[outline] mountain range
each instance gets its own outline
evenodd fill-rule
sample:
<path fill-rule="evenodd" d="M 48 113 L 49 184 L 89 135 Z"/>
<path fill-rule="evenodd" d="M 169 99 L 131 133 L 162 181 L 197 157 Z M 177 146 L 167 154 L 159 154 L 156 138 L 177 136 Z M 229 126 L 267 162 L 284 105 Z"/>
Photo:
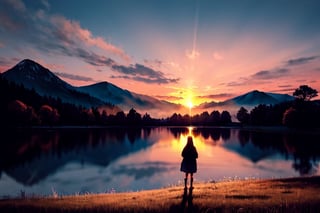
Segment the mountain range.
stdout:
<path fill-rule="evenodd" d="M 199 108 L 209 108 L 217 106 L 235 105 L 242 106 L 255 106 L 261 104 L 273 105 L 276 104 L 283 102 L 290 101 L 294 100 L 294 97 L 286 94 L 280 94 L 274 93 L 262 92 L 257 90 L 253 90 L 253 91 L 247 93 L 222 102 L 216 102 L 204 103 L 200 105 L 199 104 Z"/>
<path fill-rule="evenodd" d="M 173 112 L 181 112 L 181 110 L 187 111 L 184 106 L 157 99 L 153 97 L 132 92 L 121 88 L 109 82 L 101 82 L 90 85 L 77 87 L 70 84 L 62 80 L 56 75 L 48 69 L 44 67 L 36 62 L 29 59 L 24 59 L 10 69 L 2 73 L 2 77 L 17 84 L 20 84 L 29 89 L 33 89 L 39 94 L 43 96 L 50 96 L 62 99 L 62 101 L 84 106 L 85 107 L 109 107 L 113 105 L 118 107 L 124 111 L 134 108 L 141 113 L 145 113 L 146 112 L 152 115 L 152 117 L 170 116 Z M 226 110 L 231 111 L 231 115 L 242 106 L 246 107 L 250 109 L 259 104 L 275 104 L 287 101 L 293 100 L 295 97 L 284 94 L 270 93 L 255 90 L 222 102 L 212 102 L 200 104 L 200 105 L 193 108 L 193 113 L 197 113 L 205 110 L 209 111 L 216 110 Z"/>
<path fill-rule="evenodd" d="M 60 99 L 65 102 L 81 105 L 88 108 L 93 107 L 97 107 L 105 109 L 110 112 L 111 105 L 117 106 L 118 110 L 127 111 L 134 107 L 138 111 L 152 112 L 161 109 L 165 109 L 173 112 L 178 110 L 183 106 L 160 100 L 149 96 L 138 94 L 120 88 L 108 82 L 102 82 L 86 86 L 76 87 L 64 81 L 48 69 L 37 63 L 29 59 L 24 59 L 10 69 L 1 74 L 6 79 L 17 84 L 19 84 L 29 89 L 33 89 L 42 96 L 51 96 Z"/>

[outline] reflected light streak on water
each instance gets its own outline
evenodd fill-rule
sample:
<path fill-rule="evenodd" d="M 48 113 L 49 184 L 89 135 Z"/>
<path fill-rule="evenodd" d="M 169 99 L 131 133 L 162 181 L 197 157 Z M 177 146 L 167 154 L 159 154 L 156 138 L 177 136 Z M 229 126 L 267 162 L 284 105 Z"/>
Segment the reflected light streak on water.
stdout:
<path fill-rule="evenodd" d="M 193 136 L 194 142 L 199 154 L 198 163 L 198 171 L 194 176 L 196 182 L 214 180 L 218 181 L 228 178 L 264 178 L 300 176 L 299 172 L 304 172 L 308 169 L 315 174 L 320 174 L 318 170 L 319 154 L 316 146 L 302 151 L 302 156 L 298 151 L 304 147 L 297 148 L 294 141 L 296 137 L 282 139 L 285 135 L 275 135 L 270 138 L 270 133 L 264 134 L 248 132 L 242 133 L 237 129 L 220 129 L 208 128 L 202 129 L 193 127 L 183 128 L 164 128 L 159 128 L 123 130 L 105 129 L 98 131 L 65 131 L 32 133 L 30 137 L 30 147 L 24 144 L 20 147 L 29 147 L 25 150 L 26 158 L 23 162 L 24 152 L 15 157 L 16 150 L 21 150 L 19 146 L 12 148 L 12 153 L 7 149 L 8 154 L 2 161 L 8 164 L 1 169 L 0 188 L 0 197 L 7 196 L 18 196 L 21 190 L 27 194 L 50 195 L 53 189 L 59 194 L 93 193 L 131 191 L 159 188 L 181 183 L 185 175 L 180 171 L 181 152 L 187 141 L 189 135 Z M 49 144 L 53 137 L 56 143 L 50 145 L 51 149 L 39 153 L 37 143 L 44 144 Z M 306 156 L 306 152 L 313 152 L 315 162 L 311 161 L 311 157 Z M 297 160 L 294 165 L 294 155 Z M 24 135 L 23 140 L 29 138 Z M 32 141 L 35 137 L 38 141 Z M 21 162 L 16 159 L 22 158 Z M 318 137 L 313 140 L 318 141 Z"/>

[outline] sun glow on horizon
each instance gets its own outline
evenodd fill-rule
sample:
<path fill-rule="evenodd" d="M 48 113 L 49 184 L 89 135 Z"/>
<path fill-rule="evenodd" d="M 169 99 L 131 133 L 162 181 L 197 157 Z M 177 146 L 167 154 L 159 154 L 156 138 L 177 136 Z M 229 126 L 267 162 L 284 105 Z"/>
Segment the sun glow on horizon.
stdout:
<path fill-rule="evenodd" d="M 193 89 L 189 89 L 186 91 L 186 95 L 183 98 L 183 105 L 189 108 L 190 111 L 194 106 L 194 102 L 195 96 L 193 91 L 191 90 Z"/>

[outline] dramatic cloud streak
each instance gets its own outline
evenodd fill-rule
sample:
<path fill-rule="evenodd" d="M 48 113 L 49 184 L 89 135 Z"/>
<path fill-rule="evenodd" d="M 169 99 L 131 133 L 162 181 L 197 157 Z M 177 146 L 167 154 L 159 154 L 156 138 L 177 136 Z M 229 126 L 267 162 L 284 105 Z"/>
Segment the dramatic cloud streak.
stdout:
<path fill-rule="evenodd" d="M 288 66 L 294 66 L 308 63 L 318 58 L 318 56 L 313 56 L 309 57 L 304 57 L 293 59 L 288 60 L 286 63 Z"/>
<path fill-rule="evenodd" d="M 182 97 L 174 96 L 169 96 L 161 95 L 157 95 L 156 98 L 169 101 L 179 101 L 184 99 Z"/>
<path fill-rule="evenodd" d="M 290 70 L 289 69 L 281 68 L 283 69 L 270 70 L 266 70 L 260 71 L 256 73 L 251 76 L 254 79 L 272 79 L 281 77 L 286 76 L 289 74 Z"/>
<path fill-rule="evenodd" d="M 130 57 L 121 49 L 107 42 L 101 37 L 94 37 L 90 31 L 81 27 L 80 23 L 68 20 L 61 16 L 52 16 L 50 20 L 53 28 L 51 33 L 56 36 L 54 37 L 61 42 L 67 47 L 81 44 L 89 47 L 94 46 L 112 53 L 119 56 L 124 59 L 128 61 L 130 60 Z"/>
<path fill-rule="evenodd" d="M 233 97 L 236 95 L 229 93 L 223 93 L 219 94 L 214 94 L 203 96 L 198 96 L 198 98 L 214 99 L 220 99 Z"/>
<path fill-rule="evenodd" d="M 115 65 L 112 66 L 112 69 L 126 75 L 127 76 L 113 76 L 113 78 L 120 78 L 131 79 L 147 83 L 154 83 L 163 84 L 172 83 L 176 83 L 180 80 L 178 79 L 174 79 L 166 78 L 162 72 L 153 70 L 153 69 L 140 64 L 137 64 L 129 66 Z"/>
<path fill-rule="evenodd" d="M 53 72 L 58 76 L 59 76 L 63 78 L 71 79 L 72 80 L 76 80 L 90 82 L 95 81 L 95 80 L 89 77 L 82 76 L 65 73 L 59 72 Z"/>

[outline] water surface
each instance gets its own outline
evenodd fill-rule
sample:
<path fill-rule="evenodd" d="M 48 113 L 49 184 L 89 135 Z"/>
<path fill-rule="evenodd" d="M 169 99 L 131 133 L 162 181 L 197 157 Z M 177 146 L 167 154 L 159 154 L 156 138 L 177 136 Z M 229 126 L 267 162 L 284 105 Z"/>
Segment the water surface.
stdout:
<path fill-rule="evenodd" d="M 199 154 L 198 162 L 198 171 L 194 176 L 195 182 L 241 178 L 270 178 L 293 177 L 309 175 L 320 175 L 318 168 L 320 156 L 319 134 L 313 133 L 298 133 L 275 131 L 257 131 L 232 128 L 158 127 L 154 128 L 83 128 L 39 129 L 8 131 L 1 134 L 9 139 L 1 139 L 0 164 L 0 197 L 27 195 L 51 195 L 55 193 L 62 195 L 92 193 L 133 191 L 159 188 L 183 183 L 184 174 L 180 172 L 181 152 L 187 140 L 187 135 L 192 135 Z"/>

